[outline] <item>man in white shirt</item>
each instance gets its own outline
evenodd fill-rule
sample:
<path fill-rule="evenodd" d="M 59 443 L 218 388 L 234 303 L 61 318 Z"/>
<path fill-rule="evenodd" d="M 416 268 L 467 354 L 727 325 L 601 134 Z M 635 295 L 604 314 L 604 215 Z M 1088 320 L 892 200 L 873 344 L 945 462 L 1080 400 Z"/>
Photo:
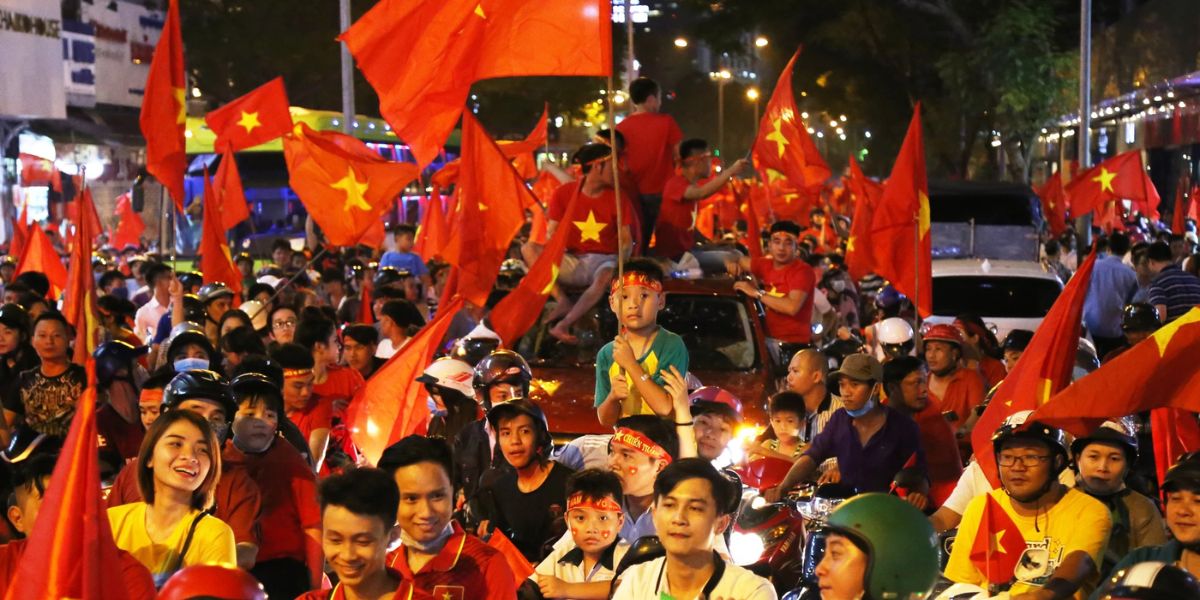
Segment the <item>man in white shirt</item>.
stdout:
<path fill-rule="evenodd" d="M 155 263 L 145 267 L 145 279 L 152 295 L 151 299 L 136 312 L 135 319 L 136 334 L 147 344 L 151 343 L 160 320 L 168 309 L 170 297 L 169 286 L 174 277 L 174 273 L 169 266 L 159 263 Z"/>
<path fill-rule="evenodd" d="M 730 525 L 740 491 L 735 484 L 721 475 L 710 462 L 700 458 L 685 458 L 672 463 L 659 474 L 654 483 L 653 521 L 667 556 L 629 567 L 619 578 L 612 600 L 656 600 L 665 597 L 681 600 L 704 598 L 711 600 L 774 600 L 778 597 L 771 583 L 747 570 L 726 562 L 714 550 L 715 542 Z"/>

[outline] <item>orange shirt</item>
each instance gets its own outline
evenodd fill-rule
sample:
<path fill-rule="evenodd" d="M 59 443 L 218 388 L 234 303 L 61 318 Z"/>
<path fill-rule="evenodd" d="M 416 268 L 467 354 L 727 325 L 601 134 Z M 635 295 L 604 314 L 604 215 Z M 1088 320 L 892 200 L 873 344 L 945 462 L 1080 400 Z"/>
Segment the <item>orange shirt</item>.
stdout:
<path fill-rule="evenodd" d="M 949 411 L 954 411 L 958 419 L 950 422 L 956 427 L 961 425 L 968 417 L 974 408 L 983 402 L 985 392 L 983 379 L 978 372 L 970 369 L 959 368 L 950 376 L 950 381 L 945 390 L 944 397 L 939 398 L 930 388 L 929 395 L 931 402 L 935 400 L 940 404 L 942 412 Z"/>

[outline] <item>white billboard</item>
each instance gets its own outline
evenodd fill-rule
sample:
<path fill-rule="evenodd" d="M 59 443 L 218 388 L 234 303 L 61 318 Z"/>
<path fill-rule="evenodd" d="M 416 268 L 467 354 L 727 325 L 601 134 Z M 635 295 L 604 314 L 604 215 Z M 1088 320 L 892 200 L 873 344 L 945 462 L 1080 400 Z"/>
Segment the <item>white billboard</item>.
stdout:
<path fill-rule="evenodd" d="M 96 103 L 140 107 L 154 48 L 161 33 L 165 17 L 164 13 L 149 10 L 139 4 L 120 2 L 80 3 L 82 21 L 94 27 L 95 37 Z"/>
<path fill-rule="evenodd" d="M 0 116 L 22 118 L 66 118 L 66 94 L 64 85 L 62 48 L 60 38 L 61 22 L 61 6 L 58 1 L 36 0 L 0 0 L 0 73 Z"/>

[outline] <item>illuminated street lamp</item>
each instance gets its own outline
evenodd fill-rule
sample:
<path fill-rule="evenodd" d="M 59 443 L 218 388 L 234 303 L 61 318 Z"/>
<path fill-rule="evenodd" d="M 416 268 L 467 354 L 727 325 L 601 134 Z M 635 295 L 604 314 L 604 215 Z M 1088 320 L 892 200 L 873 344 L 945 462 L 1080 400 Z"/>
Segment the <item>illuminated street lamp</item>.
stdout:
<path fill-rule="evenodd" d="M 759 120 L 759 106 L 760 92 L 757 88 L 752 86 L 746 90 L 746 96 L 753 104 L 754 109 L 753 112 L 754 116 L 753 127 L 757 127 Z"/>
<path fill-rule="evenodd" d="M 726 67 L 718 71 L 709 73 L 710 79 L 717 83 L 718 95 L 718 152 L 724 149 L 724 87 L 732 79 L 732 74 Z"/>
<path fill-rule="evenodd" d="M 674 41 L 674 45 L 678 48 L 684 48 L 688 47 L 689 43 L 687 39 L 683 37 L 677 37 Z"/>
<path fill-rule="evenodd" d="M 768 46 L 769 42 L 767 38 L 763 36 L 757 36 L 754 41 L 755 46 L 758 48 L 762 48 Z"/>

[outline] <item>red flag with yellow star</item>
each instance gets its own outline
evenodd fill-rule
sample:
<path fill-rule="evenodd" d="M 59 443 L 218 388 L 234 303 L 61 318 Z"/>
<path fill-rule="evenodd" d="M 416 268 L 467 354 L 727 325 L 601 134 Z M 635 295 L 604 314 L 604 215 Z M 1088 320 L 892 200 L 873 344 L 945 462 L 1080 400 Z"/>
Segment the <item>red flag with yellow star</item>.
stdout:
<path fill-rule="evenodd" d="M 974 428 L 972 434 L 972 446 L 979 465 L 994 487 L 1000 487 L 991 437 L 1008 416 L 1020 411 L 1037 409 L 1048 402 L 1054 394 L 1071 384 L 1081 330 L 1083 304 L 1087 295 L 1096 255 L 1094 250 L 1079 267 L 1036 330 L 1024 353 L 1001 383 Z M 1123 415 L 1128 413 L 1104 413 L 1108 415 Z"/>
<path fill-rule="evenodd" d="M 1170 407 L 1200 413 L 1200 369 L 1195 368 L 1195 358 L 1200 350 L 1200 307 L 1196 307 L 1157 331 L 1147 339 L 1126 350 L 1094 371 L 1052 397 L 1031 416 L 1047 424 L 1059 427 L 1077 436 L 1089 434 L 1104 421 L 1117 416 L 1133 414 L 1157 408 Z"/>
<path fill-rule="evenodd" d="M 360 69 L 380 96 L 380 112 L 402 140 L 408 143 L 419 164 L 425 167 L 435 158 L 463 112 L 472 82 L 486 79 L 517 76 L 608 76 L 612 71 L 610 3 L 606 0 L 556 0 L 552 2 L 529 2 L 525 0 L 382 0 L 338 37 L 348 46 Z"/>
<path fill-rule="evenodd" d="M 447 246 L 443 259 L 459 269 L 458 293 L 475 306 L 484 306 L 513 237 L 525 222 L 524 207 L 536 201 L 528 187 L 495 143 L 471 114 L 464 112 L 462 132 L 463 169 L 458 189 L 459 223 L 468 225 L 454 228 L 457 242 Z"/>
<path fill-rule="evenodd" d="M 1035 192 L 1041 201 L 1042 211 L 1052 234 L 1058 236 L 1066 230 L 1067 199 L 1063 187 L 1061 170 L 1052 174 L 1040 188 L 1036 188 Z"/>
<path fill-rule="evenodd" d="M 1152 219 L 1157 220 L 1160 197 L 1144 166 L 1140 150 L 1131 150 L 1115 156 L 1073 177 L 1065 187 L 1065 193 L 1069 199 L 1072 216 L 1078 217 L 1095 210 L 1098 216 L 1111 212 L 1116 203 L 1123 199 L 1131 200 L 1135 209 Z"/>
<path fill-rule="evenodd" d="M 250 216 L 244 190 L 233 152 L 227 148 L 221 154 L 220 164 L 215 175 L 216 199 L 221 217 L 221 226 L 226 230 L 230 229 Z"/>
<path fill-rule="evenodd" d="M 242 275 L 232 259 L 230 250 L 226 240 L 226 230 L 223 225 L 223 217 L 221 213 L 221 207 L 216 198 L 218 191 L 214 189 L 214 184 L 205 167 L 204 176 L 202 235 L 199 247 L 199 265 L 205 283 L 221 282 L 235 293 L 235 307 L 241 297 L 242 287 Z"/>
<path fill-rule="evenodd" d="M 217 136 L 213 147 L 219 151 L 227 150 L 236 152 L 262 144 L 283 136 L 292 131 L 293 125 L 286 91 L 282 77 L 278 77 L 209 113 L 205 117 L 205 122 Z"/>
<path fill-rule="evenodd" d="M 289 183 L 331 244 L 337 246 L 351 246 L 372 241 L 366 233 L 394 203 L 405 187 L 419 175 L 420 169 L 414 164 L 389 162 L 354 137 L 331 131 L 316 131 L 301 122 L 293 132 L 284 137 L 284 150 L 289 172 Z"/>
<path fill-rule="evenodd" d="M 439 189 L 435 187 L 426 204 L 424 219 L 420 226 L 414 246 L 414 251 L 427 261 L 440 256 L 449 242 L 449 232 L 446 220 L 442 197 Z"/>
<path fill-rule="evenodd" d="M 992 584 L 1006 584 L 1014 578 L 1014 573 L 1026 548 L 1026 543 L 1022 533 L 1009 515 L 991 494 L 987 494 L 987 498 L 969 556 L 971 562 L 985 577 Z"/>
<path fill-rule="evenodd" d="M 141 131 L 146 141 L 146 169 L 167 189 L 178 211 L 183 212 L 184 176 L 187 165 L 184 133 L 186 121 L 186 91 L 187 83 L 184 72 L 183 48 L 177 0 L 170 0 L 162 33 L 154 52 L 145 86 L 139 121 Z"/>
<path fill-rule="evenodd" d="M 870 231 L 874 209 L 882 194 L 883 189 L 882 185 L 866 177 L 853 157 L 849 159 L 849 176 L 846 180 L 846 187 L 854 201 L 854 210 L 849 237 L 847 241 L 845 261 L 848 272 L 857 280 L 872 272 L 874 267 L 870 250 Z"/>
<path fill-rule="evenodd" d="M 801 189 L 817 186 L 830 177 L 831 171 L 817 150 L 796 107 L 792 86 L 792 75 L 793 67 L 800 53 L 799 48 L 786 66 L 780 76 L 760 122 L 753 150 L 758 165 L 783 173 L 794 187 Z"/>
<path fill-rule="evenodd" d="M 75 339 L 73 360 L 76 364 L 85 365 L 98 344 L 94 334 L 95 328 L 100 325 L 96 303 L 95 279 L 92 272 L 91 257 L 95 239 L 101 232 L 97 223 L 90 219 L 85 218 L 75 224 L 75 233 L 69 263 L 67 288 L 63 303 L 63 314 L 75 329 Z M 90 188 L 84 188 L 77 198 L 76 203 L 81 214 L 95 213 L 95 209 Z"/>
<path fill-rule="evenodd" d="M 920 316 L 926 317 L 932 314 L 932 271 L 930 227 L 930 213 L 919 103 L 917 103 L 907 132 L 889 178 L 883 185 L 882 192 L 873 212 L 868 240 L 875 272 L 886 279 L 901 292 L 914 299 Z"/>

